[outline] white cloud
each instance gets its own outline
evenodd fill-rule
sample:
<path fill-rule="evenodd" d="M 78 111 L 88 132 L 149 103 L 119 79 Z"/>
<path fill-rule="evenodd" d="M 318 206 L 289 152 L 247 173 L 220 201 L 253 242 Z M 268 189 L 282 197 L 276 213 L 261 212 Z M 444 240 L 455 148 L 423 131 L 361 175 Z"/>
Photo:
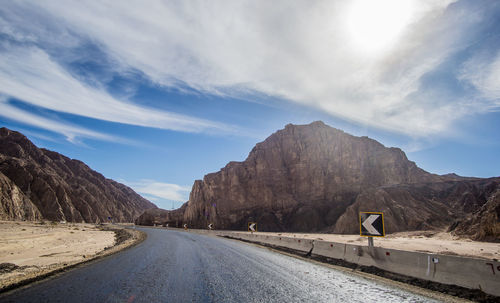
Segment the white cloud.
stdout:
<path fill-rule="evenodd" d="M 7 95 L 47 109 L 108 121 L 141 126 L 192 132 L 200 132 L 206 130 L 216 130 L 223 131 L 229 128 L 223 124 L 139 106 L 123 100 L 117 100 L 104 90 L 99 88 L 89 86 L 76 79 L 68 72 L 50 58 L 47 53 L 36 47 L 23 48 L 9 45 L 3 45 L 8 50 L 0 54 L 0 92 Z"/>
<path fill-rule="evenodd" d="M 167 183 L 160 182 L 153 180 L 145 179 L 137 182 L 133 182 L 121 181 L 125 184 L 130 187 L 135 191 L 148 197 L 153 198 L 153 200 L 158 198 L 172 201 L 183 202 L 187 201 L 189 197 L 190 187 Z"/>
<path fill-rule="evenodd" d="M 464 63 L 461 72 L 460 79 L 468 82 L 476 88 L 480 92 L 483 97 L 492 102 L 487 103 L 496 107 L 500 106 L 500 51 L 492 58 L 483 54 L 476 55 Z"/>
<path fill-rule="evenodd" d="M 17 108 L 9 104 L 4 96 L 0 96 L 0 116 L 11 120 L 20 121 L 26 124 L 34 126 L 64 135 L 68 141 L 75 143 L 77 142 L 77 137 L 87 138 L 120 143 L 132 143 L 126 139 L 125 139 L 94 131 L 84 128 L 76 126 L 63 122 L 58 121 L 33 114 Z"/>
<path fill-rule="evenodd" d="M 105 1 L 101 2 L 71 1 L 18 2 L 9 5 L 9 14 L 19 16 L 16 11 L 36 11 L 37 17 L 62 32 L 68 45 L 74 44 L 75 37 L 94 41 L 124 70 L 138 70 L 158 84 L 169 87 L 187 86 L 212 94 L 235 95 L 250 91 L 282 98 L 319 109 L 327 113 L 355 122 L 416 136 L 447 132 L 454 122 L 466 115 L 483 111 L 493 105 L 489 101 L 471 109 L 468 103 L 421 92 L 421 77 L 432 70 L 459 49 L 463 49 L 462 35 L 472 26 L 481 20 L 480 12 L 467 12 L 460 16 L 449 16 L 443 13 L 452 1 L 426 1 L 404 0 L 403 11 L 395 9 L 393 0 L 377 1 L 377 10 L 372 12 L 371 22 L 391 21 L 383 28 L 354 22 L 367 22 L 366 18 L 350 19 L 352 1 L 208 1 L 149 1 L 147 6 L 143 1 Z M 156 115 L 147 109 L 140 109 L 131 104 L 115 100 L 99 89 L 81 89 L 81 83 L 64 81 L 80 94 L 87 94 L 86 99 L 98 100 L 85 105 L 78 101 L 78 111 L 101 119 L 138 125 L 195 131 L 207 128 L 225 128 L 211 122 L 163 113 Z M 50 79 L 67 80 L 68 75 L 36 50 L 29 50 L 28 59 L 47 65 L 52 73 Z M 373 33 L 384 45 L 359 44 L 368 35 L 353 35 L 352 27 L 359 30 L 381 30 Z M 37 38 L 56 43 L 55 37 L 42 37 L 38 28 L 32 29 L 23 23 L 21 32 L 10 29 L 15 35 L 25 37 L 29 33 L 38 33 Z M 68 110 L 67 99 L 61 96 L 59 104 L 37 97 L 37 105 Z M 29 68 L 16 83 L 16 92 L 23 91 L 26 96 L 30 90 L 30 83 L 22 83 L 29 74 Z M 17 71 L 27 69 L 18 63 L 14 66 Z M 399 26 L 397 30 L 386 31 L 395 26 Z M 38 89 L 29 94 L 39 94 Z M 50 36 L 50 31 L 41 31 Z"/>

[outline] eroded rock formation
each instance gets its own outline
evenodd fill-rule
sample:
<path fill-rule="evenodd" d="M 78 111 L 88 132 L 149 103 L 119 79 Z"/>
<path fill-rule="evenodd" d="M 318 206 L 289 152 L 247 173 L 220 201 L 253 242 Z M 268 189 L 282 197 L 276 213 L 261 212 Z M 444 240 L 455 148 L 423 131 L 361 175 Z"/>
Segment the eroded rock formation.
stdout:
<path fill-rule="evenodd" d="M 148 220 L 160 223 L 173 217 L 194 228 L 206 228 L 210 222 L 220 229 L 246 229 L 247 222 L 256 221 L 261 231 L 287 231 L 355 233 L 359 232 L 358 211 L 384 211 L 387 232 L 412 230 L 443 229 L 455 224 L 456 231 L 465 234 L 487 234 L 488 239 L 500 236 L 498 229 L 488 227 L 500 216 L 491 215 L 498 205 L 498 199 L 494 197 L 500 178 L 484 179 L 460 177 L 454 174 L 438 175 L 429 173 L 419 168 L 398 148 L 388 148 L 370 138 L 353 136 L 319 122 L 315 122 L 308 125 L 288 125 L 254 147 L 245 161 L 229 163 L 218 172 L 206 175 L 203 180 L 195 180 L 188 202 L 179 210 L 163 212 L 153 219 L 150 215 Z M 468 222 L 474 225 L 474 231 L 467 228 Z M 486 221 L 484 213 L 489 213 Z"/>
<path fill-rule="evenodd" d="M 449 230 L 459 235 L 466 235 L 471 236 L 471 238 L 475 240 L 496 242 L 500 242 L 500 191 L 499 182 L 497 178 L 496 182 L 495 191 L 485 196 L 486 200 L 484 204 L 480 205 L 476 210 L 469 214 L 464 215 L 463 217 L 458 219 L 455 223 L 451 225 Z"/>
<path fill-rule="evenodd" d="M 359 232 L 359 223 L 351 219 L 361 211 L 375 210 L 384 212 L 387 233 L 402 231 L 415 230 L 423 230 L 448 229 L 463 235 L 473 235 L 478 231 L 471 229 L 472 225 L 466 222 L 466 218 L 484 218 L 483 214 L 478 214 L 481 210 L 485 211 L 488 203 L 493 206 L 495 193 L 500 189 L 500 178 L 492 178 L 488 179 L 482 179 L 455 181 L 445 181 L 430 183 L 404 184 L 375 188 L 361 192 L 354 203 L 346 209 L 345 213 L 337 221 L 332 231 L 343 233 L 354 233 Z M 499 217 L 491 217 L 490 222 Z M 476 220 L 479 230 L 480 220 Z M 483 240 L 487 237 L 474 237 Z M 495 234 L 500 237 L 500 231 Z M 491 216 L 491 211 L 486 211 Z"/>
<path fill-rule="evenodd" d="M 158 225 L 166 226 L 179 228 L 183 227 L 183 217 L 186 205 L 185 203 L 181 208 L 172 211 L 156 208 L 147 210 L 143 213 L 135 220 L 135 224 L 140 225 L 145 225 L 149 226 Z"/>
<path fill-rule="evenodd" d="M 42 218 L 42 216 L 38 209 L 25 194 L 21 191 L 17 185 L 13 183 L 10 179 L 0 172 L 0 220 L 37 220 Z"/>
<path fill-rule="evenodd" d="M 56 221 L 63 220 L 73 222 L 106 222 L 110 216 L 114 222 L 131 222 L 147 209 L 157 207 L 140 196 L 127 186 L 106 178 L 91 169 L 81 161 L 70 159 L 56 152 L 38 148 L 20 133 L 4 128 L 0 128 L 0 215 L 2 219 L 13 220 L 17 219 L 34 220 L 41 218 Z"/>

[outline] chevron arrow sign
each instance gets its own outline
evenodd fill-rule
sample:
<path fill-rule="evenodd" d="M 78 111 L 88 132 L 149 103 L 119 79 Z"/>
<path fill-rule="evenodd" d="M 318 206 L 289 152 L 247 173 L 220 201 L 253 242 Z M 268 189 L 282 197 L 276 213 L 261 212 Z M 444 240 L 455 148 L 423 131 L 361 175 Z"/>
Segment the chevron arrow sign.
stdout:
<path fill-rule="evenodd" d="M 249 222 L 248 225 L 248 231 L 253 232 L 257 231 L 257 223 L 253 222 Z"/>
<path fill-rule="evenodd" d="M 385 237 L 385 229 L 383 217 L 383 213 L 379 212 L 359 212 L 360 232 L 360 236 L 377 237 Z"/>

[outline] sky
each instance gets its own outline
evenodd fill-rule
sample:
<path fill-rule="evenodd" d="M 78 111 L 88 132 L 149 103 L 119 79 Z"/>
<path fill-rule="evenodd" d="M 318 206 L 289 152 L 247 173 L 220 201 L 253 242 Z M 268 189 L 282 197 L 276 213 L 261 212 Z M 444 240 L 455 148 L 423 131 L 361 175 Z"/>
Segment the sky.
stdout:
<path fill-rule="evenodd" d="M 491 177 L 500 175 L 500 1 L 377 0 L 329 1 L 71 1 L 21 1 L 2 1 L 0 8 L 0 125 L 23 133 L 37 145 L 82 161 L 106 177 L 126 184 L 161 208 L 172 209 L 187 201 L 193 182 L 208 173 L 218 171 L 230 161 L 243 161 L 254 145 L 288 124 L 307 124 L 318 120 L 357 136 L 368 136 L 387 146 L 399 147 L 421 168 L 436 174 L 456 173 L 464 176 Z"/>

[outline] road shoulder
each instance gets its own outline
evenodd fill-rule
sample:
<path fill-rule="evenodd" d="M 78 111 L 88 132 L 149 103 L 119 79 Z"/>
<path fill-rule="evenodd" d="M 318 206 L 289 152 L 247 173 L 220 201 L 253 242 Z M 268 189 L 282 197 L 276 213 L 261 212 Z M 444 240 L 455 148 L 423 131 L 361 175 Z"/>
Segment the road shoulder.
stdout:
<path fill-rule="evenodd" d="M 28 265 L 19 266 L 13 263 L 4 262 L 3 257 L 0 265 L 5 269 L 0 275 L 0 294 L 31 284 L 62 273 L 77 267 L 83 266 L 137 245 L 146 239 L 147 235 L 144 232 L 118 225 L 92 225 L 94 228 L 93 233 L 111 234 L 112 242 L 108 241 L 105 247 L 99 247 L 99 250 L 83 255 L 79 254 L 78 258 L 64 258 L 64 255 L 60 255 L 60 259 L 50 264 Z M 36 264 L 37 261 L 42 262 L 46 262 L 45 258 L 52 257 L 51 254 L 46 254 L 38 257 L 32 263 Z M 67 248 L 64 253 L 69 254 L 71 250 Z M 56 240 L 61 240 L 62 236 L 58 234 L 59 238 Z M 87 224 L 86 227 L 88 230 L 91 225 Z M 89 231 L 80 227 L 80 230 Z M 27 227 L 22 228 L 27 230 Z"/>

